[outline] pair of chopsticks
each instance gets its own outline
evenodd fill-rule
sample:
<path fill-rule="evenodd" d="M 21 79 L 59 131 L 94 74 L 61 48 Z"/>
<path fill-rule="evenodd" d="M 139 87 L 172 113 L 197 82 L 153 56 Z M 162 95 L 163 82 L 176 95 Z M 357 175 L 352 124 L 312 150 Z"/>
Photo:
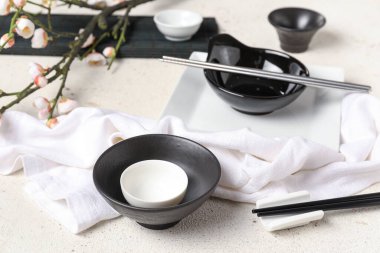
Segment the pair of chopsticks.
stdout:
<path fill-rule="evenodd" d="M 380 193 L 370 193 L 372 194 L 367 194 L 338 198 L 328 199 L 316 201 L 298 203 L 294 204 L 284 205 L 264 208 L 256 209 L 252 210 L 252 213 L 256 213 L 258 217 L 269 216 L 281 215 L 286 214 L 292 214 L 308 212 L 321 210 L 325 211 L 356 208 L 373 206 L 380 205 Z"/>
<path fill-rule="evenodd" d="M 251 76 L 267 78 L 283 81 L 301 84 L 307 86 L 321 88 L 330 88 L 347 90 L 352 91 L 364 92 L 368 92 L 371 90 L 371 86 L 351 83 L 345 82 L 341 82 L 317 78 L 308 77 L 274 72 L 251 68 L 243 67 L 232 66 L 220 64 L 186 59 L 166 56 L 163 56 L 160 60 L 164 62 L 188 66 L 193 67 L 213 70 L 231 73 L 247 75 Z"/>

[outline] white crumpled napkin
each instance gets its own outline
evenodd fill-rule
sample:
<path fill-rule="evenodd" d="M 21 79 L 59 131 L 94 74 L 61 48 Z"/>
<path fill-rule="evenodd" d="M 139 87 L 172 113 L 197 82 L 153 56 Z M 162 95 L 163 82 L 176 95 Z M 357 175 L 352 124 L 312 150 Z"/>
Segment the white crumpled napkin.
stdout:
<path fill-rule="evenodd" d="M 351 94 L 344 99 L 342 109 L 342 138 L 341 153 L 299 137 L 289 138 L 265 138 L 246 129 L 241 129 L 236 131 L 207 133 L 187 130 L 180 118 L 166 117 L 157 122 L 117 112 L 92 108 L 78 108 L 68 115 L 59 117 L 59 124 L 51 130 L 37 119 L 24 113 L 13 111 L 6 112 L 1 118 L 0 137 L 0 156 L 1 162 L 0 173 L 6 175 L 22 168 L 29 179 L 25 189 L 39 205 L 44 210 L 74 233 L 81 232 L 100 221 L 120 215 L 108 205 L 97 192 L 92 181 L 92 168 L 96 160 L 103 151 L 119 140 L 146 133 L 162 133 L 183 136 L 205 145 L 217 156 L 222 166 L 222 178 L 213 196 L 231 200 L 254 203 L 258 199 L 271 195 L 308 189 L 313 199 L 337 197 L 356 193 L 375 183 L 380 181 L 380 142 L 378 136 L 379 128 L 380 104 L 377 99 L 367 94 Z"/>

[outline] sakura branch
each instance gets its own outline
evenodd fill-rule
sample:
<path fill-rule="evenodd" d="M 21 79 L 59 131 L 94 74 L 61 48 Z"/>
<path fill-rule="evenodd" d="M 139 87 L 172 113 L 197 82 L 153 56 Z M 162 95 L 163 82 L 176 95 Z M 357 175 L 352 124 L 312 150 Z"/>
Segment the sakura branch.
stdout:
<path fill-rule="evenodd" d="M 68 113 L 78 106 L 77 102 L 64 96 L 63 92 L 67 83 L 67 79 L 71 65 L 76 58 L 83 59 L 85 63 L 95 66 L 101 66 L 106 65 L 110 68 L 116 57 L 121 46 L 126 40 L 125 36 L 129 21 L 129 14 L 132 8 L 153 0 L 54 0 L 45 0 L 41 3 L 30 0 L 0 0 L 0 16 L 13 15 L 9 27 L 9 32 L 0 36 L 0 52 L 14 46 L 18 39 L 26 39 L 31 41 L 31 47 L 43 50 L 51 41 L 64 37 L 73 39 L 69 45 L 69 49 L 57 63 L 51 67 L 44 67 L 37 63 L 31 63 L 29 71 L 32 80 L 26 87 L 18 91 L 7 92 L 0 89 L 0 99 L 4 97 L 12 97 L 10 101 L 0 106 L 0 115 L 13 106 L 19 103 L 24 99 L 40 89 L 58 80 L 60 84 L 54 97 L 50 99 L 42 97 L 36 97 L 33 104 L 38 111 L 38 117 L 42 120 L 46 120 L 47 126 L 53 127 L 58 123 L 57 116 Z M 73 5 L 83 8 L 90 9 L 97 12 L 85 27 L 76 33 L 60 32 L 55 31 L 51 21 L 55 17 L 51 15 L 52 7 L 59 4 L 69 7 Z M 24 7 L 28 5 L 32 5 L 36 6 L 47 13 L 47 24 L 43 23 L 36 14 L 25 10 Z M 107 47 L 101 52 L 96 52 L 96 48 L 103 40 L 109 38 L 114 38 L 116 47 Z M 108 25 L 107 18 L 119 10 L 124 10 L 125 14 L 119 18 L 118 22 L 112 26 Z M 96 38 L 93 33 L 98 26 L 103 32 Z"/>

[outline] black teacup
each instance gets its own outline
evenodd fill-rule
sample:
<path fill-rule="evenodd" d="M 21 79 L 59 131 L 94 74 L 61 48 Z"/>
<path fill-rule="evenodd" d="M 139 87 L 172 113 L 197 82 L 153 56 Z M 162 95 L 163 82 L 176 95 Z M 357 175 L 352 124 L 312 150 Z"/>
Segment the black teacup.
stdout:
<path fill-rule="evenodd" d="M 271 12 L 268 17 L 269 22 L 275 27 L 278 34 L 280 40 L 280 44 L 282 49 L 289 52 L 293 52 L 297 53 L 306 51 L 311 40 L 314 35 L 317 31 L 319 29 L 325 25 L 326 21 L 325 17 L 319 13 L 312 10 L 301 8 L 280 8 L 282 9 L 277 9 Z"/>

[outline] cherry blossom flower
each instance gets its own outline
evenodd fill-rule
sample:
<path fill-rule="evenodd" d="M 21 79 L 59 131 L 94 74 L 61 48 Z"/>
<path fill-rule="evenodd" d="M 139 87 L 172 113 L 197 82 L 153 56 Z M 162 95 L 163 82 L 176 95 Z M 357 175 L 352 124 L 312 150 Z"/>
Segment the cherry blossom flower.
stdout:
<path fill-rule="evenodd" d="M 16 22 L 16 33 L 25 39 L 28 39 L 32 37 L 34 33 L 35 27 L 34 23 L 27 18 L 25 17 L 20 17 Z"/>
<path fill-rule="evenodd" d="M 43 68 L 40 64 L 32 62 L 30 63 L 29 64 L 29 73 L 32 77 L 34 79 L 38 76 L 40 76 L 46 74 L 47 70 L 48 69 Z"/>
<path fill-rule="evenodd" d="M 59 123 L 57 119 L 58 118 L 52 118 L 48 120 L 47 120 L 46 124 L 49 128 L 53 128 Z"/>
<path fill-rule="evenodd" d="M 20 8 L 24 7 L 26 3 L 26 0 L 12 0 L 13 3 L 15 7 Z"/>
<path fill-rule="evenodd" d="M 84 59 L 86 63 L 92 66 L 101 66 L 106 64 L 107 62 L 106 58 L 101 54 L 97 52 L 95 52 L 88 54 Z"/>
<path fill-rule="evenodd" d="M 60 100 L 58 102 L 57 107 L 58 113 L 59 115 L 66 114 L 70 112 L 77 107 L 78 107 L 78 102 L 76 101 L 62 96 Z"/>
<path fill-rule="evenodd" d="M 116 56 L 116 51 L 114 47 L 107 47 L 102 51 L 104 52 L 102 52 L 105 57 L 108 58 L 112 58 Z"/>
<path fill-rule="evenodd" d="M 49 109 L 51 108 L 49 100 L 44 97 L 39 96 L 41 97 L 36 97 L 33 102 L 33 106 L 37 109 L 40 110 L 47 109 L 51 110 Z"/>
<path fill-rule="evenodd" d="M 9 39 L 9 35 L 8 34 L 4 34 L 0 39 L 0 47 L 3 47 L 5 49 L 10 48 L 14 46 L 15 42 L 14 38 Z"/>
<path fill-rule="evenodd" d="M 35 30 L 34 35 L 31 41 L 32 45 L 31 44 L 32 48 L 45 48 L 48 44 L 48 35 L 44 29 L 40 28 L 39 28 Z"/>
<path fill-rule="evenodd" d="M 48 81 L 46 77 L 42 75 L 39 75 L 34 78 L 34 83 L 37 87 L 41 88 L 45 87 L 48 83 Z"/>
<path fill-rule="evenodd" d="M 42 109 L 38 111 L 38 117 L 40 120 L 44 120 L 48 119 L 49 115 L 50 115 L 51 109 L 49 108 L 44 108 L 46 109 Z"/>
<path fill-rule="evenodd" d="M 10 13 L 10 9 L 11 5 L 9 0 L 0 0 L 0 16 L 4 16 L 9 14 Z"/>
<path fill-rule="evenodd" d="M 95 39 L 96 38 L 92 35 L 94 34 L 90 34 L 89 36 L 82 46 L 82 48 L 85 48 L 90 46 L 94 43 Z M 79 35 L 80 34 L 84 32 L 84 29 L 80 29 L 79 31 Z M 79 37 L 75 38 L 78 39 L 78 38 Z"/>

